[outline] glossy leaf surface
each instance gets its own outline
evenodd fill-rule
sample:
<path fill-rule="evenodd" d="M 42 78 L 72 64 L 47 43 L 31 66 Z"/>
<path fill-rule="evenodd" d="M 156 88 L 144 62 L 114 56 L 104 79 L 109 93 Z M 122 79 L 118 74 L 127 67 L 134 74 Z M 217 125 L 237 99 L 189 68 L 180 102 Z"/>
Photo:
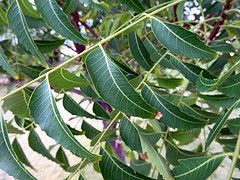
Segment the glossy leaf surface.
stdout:
<path fill-rule="evenodd" d="M 136 33 L 135 32 L 131 32 L 133 33 L 130 33 L 128 39 L 131 53 L 135 59 L 139 64 L 141 66 L 145 69 L 148 70 L 150 70 L 153 65 L 152 61 L 151 60 L 150 55 L 145 47 L 143 43 Z"/>
<path fill-rule="evenodd" d="M 87 42 L 80 34 L 80 33 L 76 31 L 67 17 L 57 4 L 58 3 L 54 0 L 35 0 L 35 3 L 40 14 L 50 27 L 53 28 L 53 29 L 64 37 L 65 37 L 79 43 L 86 44 Z"/>
<path fill-rule="evenodd" d="M 165 99 L 159 95 L 156 94 L 150 87 L 146 85 L 142 90 L 142 95 L 147 102 L 154 107 L 160 112 L 163 114 L 162 120 L 161 121 L 170 126 L 174 128 L 189 129 L 203 127 L 206 123 L 206 122 L 189 116 L 181 111 L 179 108 L 180 107 L 175 106 Z"/>
<path fill-rule="evenodd" d="M 181 180 L 204 179 L 206 178 L 214 172 L 215 170 L 221 163 L 225 157 L 224 153 L 223 155 L 219 154 L 221 155 L 210 156 L 202 157 L 191 158 L 183 160 L 180 160 L 180 164 L 173 169 L 174 178 L 178 180 Z"/>
<path fill-rule="evenodd" d="M 103 160 L 99 162 L 100 166 L 100 169 L 104 179 L 109 180 L 113 179 L 117 179 L 120 177 L 123 179 L 151 179 L 134 171 L 134 170 L 122 162 L 112 155 L 109 154 L 106 150 L 102 149 L 101 150 L 101 155 L 103 156 Z"/>
<path fill-rule="evenodd" d="M 130 115 L 146 118 L 150 118 L 155 117 L 156 111 L 148 105 L 134 89 L 129 83 L 128 81 L 117 67 L 109 58 L 106 54 L 103 49 L 98 48 L 88 54 L 86 61 L 87 67 L 95 87 L 101 97 L 115 108 Z"/>
<path fill-rule="evenodd" d="M 225 124 L 227 120 L 232 112 L 239 104 L 240 100 L 239 100 L 233 104 L 229 109 L 222 117 L 222 118 L 217 121 L 211 130 L 207 138 L 207 140 L 205 146 L 206 148 L 209 147 L 209 146 L 212 142 L 214 139 L 218 134 L 221 130 Z"/>
<path fill-rule="evenodd" d="M 171 51 L 184 56 L 191 58 L 212 58 L 216 57 L 216 52 L 199 40 L 199 39 L 196 34 L 189 31 L 179 26 L 164 22 L 163 22 L 156 18 L 151 18 L 152 29 L 155 36 L 159 41 L 161 43 L 168 49 Z"/>
<path fill-rule="evenodd" d="M 35 90 L 32 95 L 29 103 L 30 113 L 36 122 L 41 128 L 43 130 L 58 143 L 62 144 L 65 148 L 70 150 L 71 151 L 75 154 L 81 157 L 85 157 L 90 160 L 93 161 L 99 160 L 100 157 L 91 153 L 87 150 L 76 140 L 71 132 L 66 125 L 61 117 L 57 108 L 56 103 L 51 92 L 50 83 L 49 85 L 48 78 L 46 78 Z"/>
<path fill-rule="evenodd" d="M 8 11 L 7 15 L 9 24 L 11 28 L 14 32 L 18 38 L 18 39 L 22 45 L 26 48 L 26 50 L 30 51 L 31 53 L 32 54 L 38 57 L 41 62 L 47 67 L 44 56 L 41 53 L 34 42 L 28 30 L 28 26 L 26 20 L 18 2 L 19 1 L 13 1 Z"/>
<path fill-rule="evenodd" d="M 8 137 L 5 120 L 3 118 L 1 113 L 0 118 L 0 143 L 0 168 L 4 171 L 10 175 L 22 180 L 27 179 L 31 180 L 35 180 L 35 179 L 24 167 L 17 158 L 12 148 Z"/>

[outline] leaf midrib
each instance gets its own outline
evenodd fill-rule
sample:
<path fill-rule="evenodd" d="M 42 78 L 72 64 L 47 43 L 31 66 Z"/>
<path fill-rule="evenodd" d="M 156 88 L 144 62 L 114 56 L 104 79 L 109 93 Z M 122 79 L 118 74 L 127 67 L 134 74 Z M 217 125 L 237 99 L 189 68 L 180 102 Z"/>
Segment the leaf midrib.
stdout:
<path fill-rule="evenodd" d="M 32 39 L 29 34 L 27 29 L 26 28 L 27 24 L 25 20 L 22 15 L 22 10 L 21 12 L 20 6 L 17 0 L 16 1 L 17 5 L 19 14 L 21 16 L 19 16 L 21 19 L 22 25 L 23 23 L 23 28 L 26 33 L 25 33 L 30 41 L 37 54 L 40 56 L 38 57 L 44 58 L 42 56 L 38 51 L 38 49 L 37 49 L 35 44 L 34 44 Z"/>
<path fill-rule="evenodd" d="M 28 7 L 25 2 L 27 1 L 25 0 L 20 1 L 23 3 L 25 7 L 32 16 L 37 17 L 35 18 L 40 18 L 40 15 L 39 17 L 35 14 L 31 12 L 33 11 L 32 10 L 36 13 L 38 12 L 36 11 L 32 8 L 32 9 Z"/>
<path fill-rule="evenodd" d="M 184 69 L 185 67 L 188 71 L 192 72 L 190 73 L 192 74 L 196 77 L 198 77 L 198 74 L 197 74 L 187 67 L 187 66 L 174 56 L 172 56 L 172 58 L 173 58 L 177 59 L 177 63 L 182 64 L 180 65 L 184 66 Z M 177 69 L 179 68 L 177 67 L 176 67 L 170 60 L 171 65 Z M 182 72 L 181 74 L 183 74 Z M 190 80 L 189 79 L 189 81 L 190 81 Z M 171 58 L 171 57 L 170 57 L 170 58 Z"/>
<path fill-rule="evenodd" d="M 108 58 L 106 54 L 105 53 L 105 52 L 101 46 L 101 50 L 104 56 L 105 61 L 107 66 L 108 71 L 114 83 L 122 94 L 123 94 L 124 97 L 128 99 L 131 103 L 135 105 L 139 108 L 143 110 L 145 112 L 149 112 L 147 113 L 153 114 L 153 112 L 151 112 L 143 108 L 130 99 L 126 96 L 118 85 L 113 76 L 108 63 L 107 58 Z M 114 65 L 119 71 L 121 73 L 119 69 Z M 132 85 L 130 84 L 129 84 L 130 86 Z M 124 75 L 123 77 L 125 78 Z M 132 88 L 134 89 L 133 86 Z"/>
<path fill-rule="evenodd" d="M 217 125 L 213 132 L 211 134 L 211 130 L 209 136 L 206 142 L 206 143 L 212 143 L 212 141 L 215 137 L 217 131 L 220 131 L 219 127 L 220 127 L 226 123 L 228 117 L 236 106 L 237 106 L 240 101 L 239 99 L 238 101 L 233 104 L 233 105 L 226 114 L 222 117 L 221 122 L 220 120 L 218 125 L 217 123 Z M 209 145 L 211 144 L 207 144 Z"/>
<path fill-rule="evenodd" d="M 219 87 L 219 90 L 223 90 L 227 88 L 232 88 L 230 87 L 236 86 L 240 84 L 240 80 L 239 82 L 237 82 L 233 84 L 225 86 L 223 86 Z"/>
<path fill-rule="evenodd" d="M 148 62 L 145 58 L 144 55 L 143 55 L 141 50 L 139 46 L 137 34 L 135 32 L 134 35 L 134 41 L 136 42 L 137 48 L 141 56 L 145 62 L 145 63 L 148 67 L 149 68 L 151 69 L 151 67 Z"/>
<path fill-rule="evenodd" d="M 104 150 L 104 151 L 108 156 L 109 160 L 110 158 L 113 164 L 114 163 L 117 167 L 118 168 L 120 169 L 127 174 L 132 177 L 142 180 L 142 178 L 140 178 L 129 173 L 119 166 L 111 156 L 112 155 L 108 154 L 108 152 Z"/>
<path fill-rule="evenodd" d="M 22 12 L 20 8 L 20 6 L 17 0 L 16 1 L 16 3 L 18 10 L 20 16 L 19 16 L 21 20 L 24 30 L 26 33 L 25 33 L 27 36 L 33 47 L 35 51 L 41 59 L 44 59 L 42 55 L 42 54 L 39 53 L 39 51 L 36 46 L 33 42 L 33 41 L 29 34 L 27 29 L 26 28 L 27 24 L 25 20 L 25 18 L 23 18 Z M 14 1 L 13 2 L 14 4 Z"/>
<path fill-rule="evenodd" d="M 73 31 L 69 30 L 67 26 L 66 27 L 64 23 L 62 23 L 62 22 L 59 18 L 57 14 L 55 12 L 53 7 L 52 2 L 53 1 L 49 0 L 48 1 L 53 12 L 55 16 L 58 20 L 60 23 L 61 24 L 65 27 L 67 31 L 73 35 L 75 37 L 80 40 L 80 38 L 73 33 L 71 32 Z M 81 39 L 81 41 L 82 41 L 82 40 Z"/>
<path fill-rule="evenodd" d="M 207 163 L 213 159 L 216 159 L 223 156 L 227 156 L 224 154 L 219 154 L 221 155 L 214 156 L 209 159 L 203 163 L 199 165 L 191 170 L 181 174 L 177 176 L 173 176 L 176 178 L 180 178 L 178 177 L 184 176 L 195 171 L 197 169 L 199 169 Z"/>
<path fill-rule="evenodd" d="M 4 143 L 6 146 L 8 151 L 17 164 L 18 164 L 23 171 L 31 177 L 33 176 L 27 172 L 22 166 L 16 158 L 14 154 L 12 153 L 11 149 L 8 145 L 8 142 L 6 138 L 5 139 L 5 134 L 3 126 L 4 126 L 4 123 L 1 121 L 5 121 L 2 119 L 2 116 L 0 121 L 2 134 L 4 136 L 2 136 L 5 143 Z M 34 177 L 33 179 L 35 179 Z"/>
<path fill-rule="evenodd" d="M 198 122 L 190 121 L 186 120 L 181 117 L 178 116 L 174 114 L 169 110 L 167 110 L 169 109 L 165 107 L 157 97 L 156 94 L 152 91 L 153 90 L 148 87 L 146 86 L 148 85 L 145 85 L 151 92 L 157 101 L 157 103 L 158 101 L 160 105 L 161 104 L 164 108 L 165 109 L 171 114 L 172 114 L 172 115 L 177 117 L 183 121 L 188 122 L 194 124 L 198 124 L 202 122 Z"/>
<path fill-rule="evenodd" d="M 211 53 L 203 49 L 198 48 L 200 47 L 194 46 L 185 40 L 180 37 L 174 32 L 163 23 L 163 22 L 156 18 L 152 16 L 151 19 L 154 19 L 160 23 L 166 28 L 173 34 L 184 42 L 192 47 L 201 51 L 208 54 L 213 55 L 215 54 L 213 53 Z"/>
<path fill-rule="evenodd" d="M 73 139 L 65 129 L 61 123 L 59 119 L 58 114 L 57 114 L 53 105 L 53 100 L 51 94 L 51 92 L 49 90 L 51 89 L 49 83 L 48 84 L 49 80 L 49 78 L 47 75 L 46 79 L 48 88 L 47 89 L 49 97 L 51 102 L 50 103 L 54 114 L 56 118 L 58 123 L 66 134 L 72 141 L 74 144 L 75 144 L 82 150 L 86 153 L 90 155 L 91 156 L 92 156 L 94 155 L 90 153 L 80 146 L 79 145 L 75 140 L 76 139 Z M 34 92 L 33 93 L 34 95 Z"/>

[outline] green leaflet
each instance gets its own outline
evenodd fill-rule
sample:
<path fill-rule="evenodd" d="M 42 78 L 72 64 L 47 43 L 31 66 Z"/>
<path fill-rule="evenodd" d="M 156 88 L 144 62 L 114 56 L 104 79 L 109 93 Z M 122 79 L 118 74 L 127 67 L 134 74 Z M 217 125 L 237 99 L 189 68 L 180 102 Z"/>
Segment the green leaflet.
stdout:
<path fill-rule="evenodd" d="M 176 69 L 197 88 L 197 90 L 201 91 L 206 91 L 211 90 L 222 84 L 230 75 L 236 67 L 236 65 L 228 71 L 221 77 L 217 79 L 216 77 L 211 74 L 206 70 L 201 68 L 201 67 L 188 63 L 183 62 L 176 57 L 172 55 L 168 56 L 166 57 L 168 58 L 163 59 L 160 65 L 165 68 Z"/>
<path fill-rule="evenodd" d="M 204 102 L 209 104 L 210 105 L 225 108 L 223 109 L 227 109 L 231 107 L 233 103 L 234 103 L 239 99 L 235 97 L 231 97 L 223 95 L 209 95 L 199 94 L 198 96 L 202 99 L 203 99 Z"/>
<path fill-rule="evenodd" d="M 227 136 L 227 139 L 217 139 L 217 141 L 223 145 L 224 152 L 228 152 L 226 153 L 230 152 L 231 153 L 235 151 L 236 146 L 237 142 L 237 138 L 230 138 L 230 140 Z M 237 160 L 235 168 L 238 168 L 240 171 L 240 159 L 238 156 L 238 160 Z M 231 159 L 232 161 L 232 157 L 228 157 Z"/>
<path fill-rule="evenodd" d="M 218 79 L 210 79 L 204 76 L 203 72 L 201 72 L 196 83 L 196 87 L 198 91 L 203 92 L 208 91 L 215 87 L 217 85 Z"/>
<path fill-rule="evenodd" d="M 238 105 L 240 101 L 240 100 L 239 100 L 235 102 L 223 116 L 220 120 L 217 121 L 211 130 L 207 138 L 207 140 L 205 144 L 205 148 L 208 148 L 209 146 L 221 130 L 225 124 L 228 118 L 232 112 Z"/>
<path fill-rule="evenodd" d="M 140 139 L 139 133 L 137 129 L 134 125 L 134 124 L 130 122 L 130 120 L 124 117 L 125 118 L 121 119 L 119 126 L 120 126 L 120 135 L 122 139 L 128 147 L 132 150 L 134 150 L 138 152 L 138 153 L 142 153 L 143 152 Z"/>
<path fill-rule="evenodd" d="M 37 11 L 33 8 L 31 2 L 30 4 L 29 0 L 17 0 L 21 8 L 25 15 L 38 19 L 41 19 L 41 17 Z"/>
<path fill-rule="evenodd" d="M 143 12 L 145 9 L 141 3 L 137 0 L 120 0 L 121 3 L 126 5 L 131 9 L 139 13 Z"/>
<path fill-rule="evenodd" d="M 51 92 L 50 83 L 49 85 L 48 76 L 34 91 L 30 99 L 29 106 L 31 116 L 33 117 L 36 122 L 41 128 L 44 131 L 52 138 L 58 143 L 75 154 L 75 155 L 86 158 L 91 161 L 95 161 L 100 160 L 100 156 L 91 153 L 87 150 L 76 140 L 71 132 L 66 125 L 61 117 L 57 108 L 56 103 Z"/>
<path fill-rule="evenodd" d="M 235 118 L 237 119 L 232 119 L 228 121 L 228 127 L 232 133 L 235 133 L 233 134 L 238 135 L 240 130 L 240 118 Z"/>
<path fill-rule="evenodd" d="M 110 119 L 110 115 L 107 113 L 109 112 L 107 112 L 103 109 L 99 103 L 95 102 L 94 101 L 93 109 L 92 109 L 96 116 L 100 117 L 105 120 L 109 120 Z"/>
<path fill-rule="evenodd" d="M 32 168 L 33 168 L 33 167 L 29 161 L 22 148 L 17 139 L 15 138 L 12 144 L 12 147 L 19 161 L 20 161 L 24 164 Z"/>
<path fill-rule="evenodd" d="M 180 108 L 174 105 L 159 95 L 154 92 L 149 86 L 145 85 L 142 90 L 142 92 L 141 92 L 143 97 L 148 103 L 154 107 L 160 112 L 164 115 L 163 116 L 160 121 L 166 124 L 171 127 L 175 128 L 186 129 L 198 128 L 202 127 L 206 125 L 206 121 L 203 121 L 189 116 L 181 111 Z"/>
<path fill-rule="evenodd" d="M 98 48 L 89 53 L 86 59 L 86 64 L 90 75 L 94 85 L 97 91 L 103 100 L 107 102 L 115 108 L 127 114 L 144 118 L 151 118 L 155 117 L 156 111 L 145 102 L 129 83 L 127 79 L 113 62 L 108 58 L 106 54 L 102 48 Z"/>
<path fill-rule="evenodd" d="M 179 146 L 184 145 L 186 145 L 192 142 L 198 138 L 201 131 L 201 129 L 193 129 L 189 130 L 179 130 L 171 132 L 169 132 L 169 136 L 173 139 L 177 141 Z"/>
<path fill-rule="evenodd" d="M 222 71 L 224 67 L 228 62 L 228 60 L 230 56 L 228 53 L 225 53 L 222 55 L 213 62 L 207 70 L 212 74 L 218 76 L 219 76 Z"/>
<path fill-rule="evenodd" d="M 136 33 L 135 32 L 131 32 L 128 37 L 129 45 L 131 53 L 134 58 L 139 64 L 141 66 L 146 70 L 150 70 L 152 68 L 153 64 L 153 62 L 151 60 L 150 55 L 145 47 L 143 43 Z"/>
<path fill-rule="evenodd" d="M 156 144 L 160 137 L 160 134 L 156 132 L 155 133 L 151 132 L 147 132 L 147 130 L 144 132 L 144 129 L 142 129 L 135 124 L 131 123 L 129 119 L 125 116 L 124 117 L 120 122 L 120 135 L 123 140 L 130 149 L 135 150 L 139 153 L 144 153 L 146 152 L 149 158 L 151 163 L 155 166 L 161 175 L 165 178 L 170 178 L 171 174 L 169 169 L 165 163 L 165 162 L 164 158 L 152 147 Z"/>
<path fill-rule="evenodd" d="M 12 125 L 8 123 L 6 126 L 7 126 L 7 130 L 9 134 L 24 134 L 25 132 L 20 130 Z"/>
<path fill-rule="evenodd" d="M 182 85 L 184 81 L 182 78 L 170 78 L 158 77 L 156 78 L 159 85 L 157 86 L 168 89 L 175 88 Z"/>
<path fill-rule="evenodd" d="M 134 150 L 138 152 L 139 153 L 144 153 L 142 148 L 140 135 L 141 135 L 153 146 L 156 144 L 159 139 L 160 139 L 161 135 L 159 132 L 149 131 L 145 130 L 141 128 L 137 125 L 131 122 L 128 118 L 124 116 L 124 118 L 122 118 L 119 125 L 120 127 L 120 135 L 123 140 L 128 147 L 132 150 Z"/>
<path fill-rule="evenodd" d="M 141 135 L 148 141 L 150 145 L 155 146 L 157 142 L 158 142 L 161 137 L 161 132 L 150 129 L 144 129 L 139 126 L 136 126 L 136 127 Z"/>
<path fill-rule="evenodd" d="M 102 132 L 95 128 L 90 124 L 83 120 L 81 128 L 85 134 L 86 137 L 91 140 L 91 145 L 94 146 L 97 142 L 97 140 L 98 142 L 100 135 L 101 137 L 104 132 L 102 130 Z M 107 131 L 103 136 L 101 140 L 101 142 L 106 141 L 106 142 L 112 140 L 116 140 L 116 136 L 114 134 L 115 130 L 114 129 L 110 129 L 112 130 Z"/>
<path fill-rule="evenodd" d="M 194 117 L 199 119 L 206 120 L 206 122 L 210 123 L 210 124 L 215 122 L 220 116 L 221 115 L 217 114 L 211 112 L 205 111 L 198 107 L 199 106 L 195 106 L 193 105 L 192 107 L 187 105 L 187 104 L 183 102 L 182 101 L 180 105 L 181 111 L 182 111 L 190 116 Z"/>
<path fill-rule="evenodd" d="M 109 14 L 109 15 L 105 17 L 103 21 L 99 27 L 99 33 L 107 37 L 108 36 L 113 33 L 119 28 L 120 28 L 122 24 L 127 23 L 131 18 L 131 16 L 129 12 L 120 12 L 122 13 L 113 14 Z"/>
<path fill-rule="evenodd" d="M 177 180 L 198 180 L 207 179 L 207 177 L 213 173 L 222 162 L 226 155 L 227 154 L 221 154 L 213 156 L 198 157 L 181 160 L 179 162 L 181 163 L 173 169 L 174 178 Z"/>
<path fill-rule="evenodd" d="M 16 124 L 20 127 L 22 128 L 20 129 L 23 129 L 27 131 L 29 131 L 35 128 L 36 128 L 36 126 L 31 118 L 31 120 L 30 120 L 22 118 L 20 118 L 16 116 L 14 117 Z"/>
<path fill-rule="evenodd" d="M 235 74 L 237 75 L 230 76 L 223 84 L 218 87 L 218 90 L 224 94 L 229 95 L 227 96 L 238 97 L 239 99 L 240 95 L 239 89 L 240 87 L 240 74 Z"/>
<path fill-rule="evenodd" d="M 177 94 L 173 93 L 171 94 L 156 88 L 154 88 L 154 91 L 158 94 L 164 98 L 168 101 L 177 106 L 184 104 L 188 105 L 189 106 L 194 105 L 196 102 L 198 98 L 198 97 L 194 95 L 188 96 L 182 96 L 181 94 Z"/>
<path fill-rule="evenodd" d="M 67 125 L 68 128 L 74 136 L 83 135 L 85 135 L 85 132 L 77 130 L 78 129 L 73 128 L 69 125 Z"/>
<path fill-rule="evenodd" d="M 100 142 L 105 142 L 103 141 L 107 142 L 112 141 L 117 139 L 115 133 L 114 135 L 115 131 L 113 128 L 112 130 L 110 130 L 105 133 L 103 131 L 98 134 L 92 139 L 91 138 L 92 142 L 91 140 L 91 146 L 93 146 L 98 142 L 100 137 L 103 135 L 103 137 L 102 137 Z M 89 126 L 91 126 L 90 124 Z"/>
<path fill-rule="evenodd" d="M 164 179 L 173 179 L 171 173 L 170 169 L 167 164 L 166 161 L 157 151 L 148 141 L 145 137 L 140 134 L 141 146 L 142 144 L 143 151 L 147 153 L 149 159 L 153 166 L 155 166 L 157 170 L 163 178 Z"/>
<path fill-rule="evenodd" d="M 4 99 L 4 101 L 3 105 L 4 109 L 9 110 L 15 115 L 22 118 L 31 117 L 29 113 L 28 105 L 29 99 L 29 95 L 24 91 L 26 90 L 21 90 Z"/>
<path fill-rule="evenodd" d="M 48 159 L 58 163 L 58 161 L 54 158 L 46 147 L 45 147 L 37 133 L 34 129 L 32 129 L 29 134 L 28 141 L 29 145 L 32 149 Z"/>
<path fill-rule="evenodd" d="M 66 0 L 64 3 L 63 11 L 67 14 L 70 14 L 71 13 L 78 8 L 79 4 L 80 1 L 78 0 Z"/>
<path fill-rule="evenodd" d="M 26 21 L 29 29 L 34 28 L 47 28 L 47 26 L 44 20 L 42 19 L 37 19 L 27 16 L 25 16 Z"/>
<path fill-rule="evenodd" d="M 145 176 L 138 173 L 131 168 L 115 157 L 109 154 L 105 149 L 101 149 L 101 154 L 103 158 L 102 161 L 99 162 L 101 172 L 105 180 L 113 180 L 121 178 L 122 179 L 135 180 L 139 179 L 140 180 L 144 179 L 148 180 L 152 178 L 150 178 Z"/>
<path fill-rule="evenodd" d="M 73 115 L 77 115 L 77 116 L 89 118 L 94 119 L 102 119 L 89 113 L 84 109 L 76 102 L 69 96 L 66 94 L 65 93 L 63 100 L 63 105 L 65 109 Z"/>
<path fill-rule="evenodd" d="M 206 70 L 200 67 L 189 63 L 183 62 L 179 59 L 173 55 L 169 55 L 160 62 L 160 65 L 164 68 L 168 68 L 177 70 L 187 79 L 199 90 L 201 91 L 205 91 L 211 89 L 219 85 L 229 76 L 229 72 L 220 79 L 215 79 L 216 77 L 211 74 Z M 145 41 L 145 45 L 148 50 L 151 54 L 153 54 L 151 58 L 155 61 L 157 61 L 162 55 L 150 41 L 146 39 Z M 232 69 L 236 68 L 236 66 L 233 68 Z"/>
<path fill-rule="evenodd" d="M 8 72 L 11 76 L 16 77 L 17 75 L 15 71 L 11 66 L 9 63 L 7 58 L 3 52 L 2 48 L 1 47 L 0 45 L 0 65 L 3 69 L 7 71 L 7 74 Z"/>
<path fill-rule="evenodd" d="M 9 141 L 8 134 L 5 121 L 3 118 L 2 114 L 0 114 L 0 157 L 0 169 L 1 169 L 10 175 L 13 176 L 18 179 L 23 180 L 27 180 L 25 179 L 31 180 L 35 180 L 35 179 L 24 167 L 18 160 L 13 150 Z"/>
<path fill-rule="evenodd" d="M 56 154 L 56 158 L 59 162 L 62 168 L 66 170 L 70 167 L 67 157 L 62 147 L 63 146 L 60 146 Z"/>
<path fill-rule="evenodd" d="M 191 151 L 188 151 L 177 147 L 177 145 L 173 142 L 171 140 L 167 139 L 166 142 L 166 158 L 171 164 L 175 166 L 179 164 L 179 159 L 185 159 L 198 156 L 202 156 L 201 155 L 200 153 L 195 153 Z"/>
<path fill-rule="evenodd" d="M 151 163 L 147 162 L 143 160 L 139 160 L 133 159 L 134 160 L 130 161 L 130 167 L 132 168 L 137 172 L 146 176 L 148 176 L 150 173 L 152 167 Z"/>
<path fill-rule="evenodd" d="M 171 56 L 168 56 L 160 62 L 160 65 L 165 68 L 175 69 L 177 70 L 187 79 L 194 85 L 196 86 L 196 84 L 199 78 L 199 76 L 201 73 L 202 72 L 208 76 L 212 77 L 210 78 L 214 77 L 212 76 L 205 70 L 199 67 L 189 63 L 182 62 L 181 60 L 174 56 L 170 55 Z"/>
<path fill-rule="evenodd" d="M 42 53 L 46 53 L 53 50 L 53 49 L 57 48 L 63 44 L 65 40 L 63 39 L 58 39 L 54 40 L 36 40 L 34 41 L 39 49 Z"/>
<path fill-rule="evenodd" d="M 2 8 L 1 6 L 0 8 L 0 23 L 5 26 L 8 26 L 7 14 L 6 13 Z"/>
<path fill-rule="evenodd" d="M 113 58 L 112 57 L 113 62 L 118 66 L 121 71 L 126 77 L 128 80 L 131 80 L 137 77 L 139 75 L 135 72 L 128 66 L 124 63 L 120 61 Z"/>
<path fill-rule="evenodd" d="M 91 125 L 85 121 L 83 121 L 82 124 L 81 128 L 83 128 L 81 129 L 85 132 L 85 136 L 90 139 L 92 140 L 93 139 L 99 134 L 102 132 L 96 129 Z"/>
<path fill-rule="evenodd" d="M 100 100 L 100 98 L 95 89 L 92 88 L 92 86 L 88 86 L 86 87 L 82 87 L 80 88 L 82 93 L 89 98 L 96 99 L 96 100 Z"/>
<path fill-rule="evenodd" d="M 59 92 L 64 91 L 68 91 L 76 87 L 85 87 L 91 84 L 88 81 L 81 77 L 77 76 L 76 75 L 72 73 L 67 70 L 63 69 L 58 69 L 49 75 L 49 78 L 51 86 L 53 87 L 55 91 Z"/>
<path fill-rule="evenodd" d="M 46 66 L 48 66 L 46 62 L 44 57 L 39 50 L 31 37 L 28 31 L 28 26 L 25 18 L 22 11 L 21 10 L 18 1 L 14 0 L 8 10 L 8 11 L 7 15 L 9 24 L 12 30 L 13 30 L 21 44 L 33 55 L 37 56 L 42 63 Z"/>
<path fill-rule="evenodd" d="M 223 42 L 212 42 L 210 45 L 213 50 L 226 53 L 235 52 L 236 52 L 233 46 L 230 44 Z"/>
<path fill-rule="evenodd" d="M 80 33 L 75 30 L 68 18 L 60 8 L 55 0 L 35 0 L 35 3 L 40 14 L 50 27 L 63 36 L 75 42 L 78 42 L 85 45 L 87 44 L 87 42 L 80 34 Z"/>
<path fill-rule="evenodd" d="M 220 76 L 216 79 L 211 79 L 205 78 L 203 73 L 200 74 L 197 84 L 198 89 L 201 91 L 207 91 L 215 89 L 223 84 L 234 72 L 238 67 L 240 65 L 240 61 L 239 61 L 236 63 L 228 69 L 228 71 L 224 73 L 224 74 Z"/>
<path fill-rule="evenodd" d="M 18 64 L 18 67 L 22 73 L 26 74 L 28 76 L 33 79 L 37 78 L 40 74 L 41 72 L 45 70 L 46 69 L 40 66 L 27 66 L 23 64 Z"/>
<path fill-rule="evenodd" d="M 176 11 L 177 15 L 177 20 L 180 22 L 183 20 L 184 12 L 184 6 L 185 2 L 183 1 L 179 3 L 177 7 L 177 13 Z M 183 23 L 181 23 L 179 24 L 183 25 Z"/>
<path fill-rule="evenodd" d="M 213 58 L 217 57 L 217 56 L 216 52 L 212 50 L 209 46 L 207 46 L 201 41 L 199 39 L 196 34 L 189 31 L 179 26 L 160 21 L 160 20 L 154 17 L 151 17 L 151 21 L 153 33 L 160 43 L 161 43 L 168 49 L 173 52 L 184 56 L 190 58 Z"/>
<path fill-rule="evenodd" d="M 153 45 L 153 43 L 147 38 L 145 38 L 143 42 L 145 47 L 149 53 L 151 57 L 152 61 L 157 62 L 162 56 L 166 51 L 164 47 L 163 46 L 159 47 L 155 47 L 155 45 Z M 161 65 L 161 62 L 160 63 Z"/>

